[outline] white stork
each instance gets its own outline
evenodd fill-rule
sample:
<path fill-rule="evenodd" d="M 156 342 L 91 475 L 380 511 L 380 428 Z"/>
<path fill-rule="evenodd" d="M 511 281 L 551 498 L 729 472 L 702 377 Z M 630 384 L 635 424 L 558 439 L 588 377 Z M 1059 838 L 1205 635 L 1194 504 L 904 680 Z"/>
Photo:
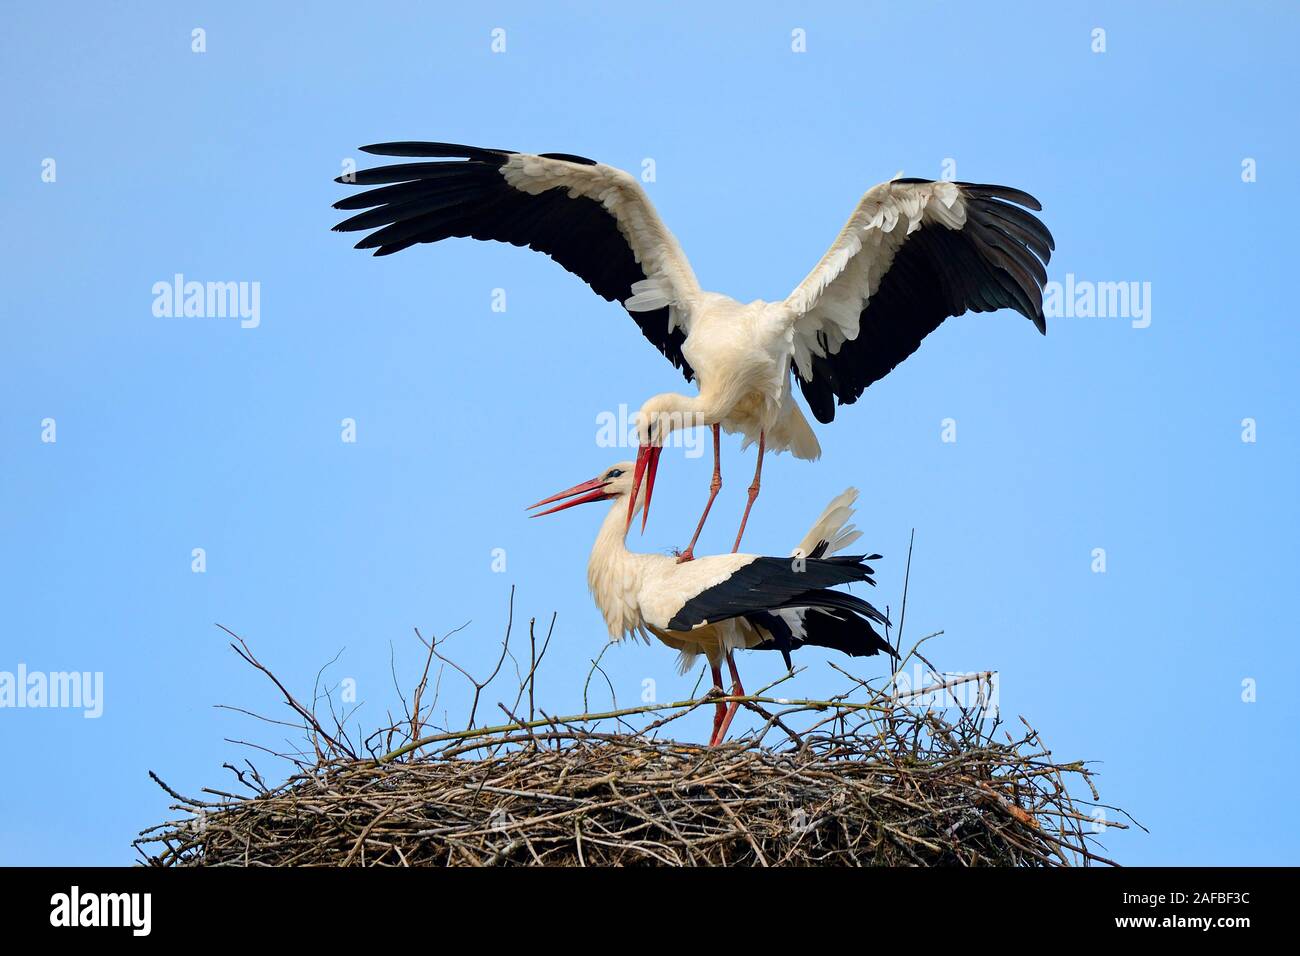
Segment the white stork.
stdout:
<path fill-rule="evenodd" d="M 458 237 L 503 241 L 545 252 L 607 300 L 621 302 L 649 340 L 698 388 L 698 396 L 665 393 L 648 399 L 638 416 L 639 444 L 633 487 L 639 491 L 645 474 L 646 514 L 664 441 L 674 429 L 706 424 L 713 429 L 714 471 L 705 509 L 681 560 L 688 561 L 721 485 L 719 428 L 760 445 L 757 466 L 733 552 L 737 550 L 760 485 L 764 452 L 787 450 L 808 461 L 820 456 L 818 440 L 792 397 L 792 372 L 818 422 L 832 422 L 836 404 L 849 404 L 918 348 L 923 338 L 950 316 L 1008 308 L 1020 311 L 1045 333 L 1041 294 L 1054 241 L 1041 221 L 1020 207 L 1042 209 L 1032 195 L 1004 186 L 898 178 L 869 189 L 826 254 L 785 300 L 742 304 L 726 296 L 702 290 L 683 252 L 632 174 L 585 158 L 562 153 L 532 154 L 441 143 L 397 142 L 361 147 L 370 154 L 435 159 L 360 170 L 338 178 L 339 183 L 382 186 L 343 199 L 334 208 L 366 210 L 333 227 L 338 231 L 374 230 L 355 245 L 382 257 L 419 243 Z M 629 499 L 628 524 L 638 494 Z"/>
<path fill-rule="evenodd" d="M 874 585 L 873 570 L 864 563 L 880 555 L 832 556 L 861 537 L 849 522 L 858 491 L 851 488 L 833 500 L 788 559 L 736 553 L 705 557 L 684 564 L 665 554 L 633 553 L 626 548 L 625 498 L 634 510 L 643 506 L 633 499 L 634 462 L 622 462 L 584 482 L 534 504 L 530 509 L 562 501 L 533 518 L 601 499 L 614 501 L 594 544 L 588 566 L 588 584 L 614 641 L 627 636 L 654 637 L 679 652 L 682 673 L 690 669 L 699 654 L 707 656 L 715 688 L 722 692 L 721 662 L 726 659 L 733 683 L 731 696 L 745 694 L 732 653 L 735 648 L 780 650 L 789 669 L 791 652 L 805 645 L 833 648 L 851 656 L 897 655 L 872 624 L 888 624 L 886 617 L 864 599 L 831 588 L 859 581 Z M 711 747 L 723 739 L 739 704 L 717 705 Z"/>

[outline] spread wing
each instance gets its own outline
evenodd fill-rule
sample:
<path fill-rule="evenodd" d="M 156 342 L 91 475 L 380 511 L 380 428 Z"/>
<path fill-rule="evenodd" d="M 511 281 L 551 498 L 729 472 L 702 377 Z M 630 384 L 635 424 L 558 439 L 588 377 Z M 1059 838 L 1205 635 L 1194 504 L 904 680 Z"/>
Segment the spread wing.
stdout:
<path fill-rule="evenodd" d="M 901 178 L 869 189 L 826 255 L 785 301 L 795 317 L 795 375 L 815 417 L 824 424 L 834 419 L 836 403 L 849 404 L 916 350 L 923 339 L 949 316 L 1011 308 L 1024 314 L 1045 334 L 1042 293 L 1054 240 L 1041 221 L 1025 209 L 1040 210 L 1040 203 L 1028 194 L 1005 186 Z"/>
<path fill-rule="evenodd" d="M 399 142 L 362 147 L 364 151 L 379 155 L 434 159 L 360 170 L 336 179 L 347 185 L 379 186 L 335 203 L 337 210 L 365 210 L 333 227 L 339 232 L 373 230 L 355 245 L 383 257 L 415 244 L 459 237 L 507 242 L 541 251 L 586 282 L 599 296 L 622 304 L 654 346 L 691 380 L 694 375 L 681 350 L 689 328 L 691 306 L 699 292 L 698 282 L 676 240 L 662 222 L 639 183 L 629 173 L 582 157 L 558 153 L 538 155 L 445 143 Z"/>

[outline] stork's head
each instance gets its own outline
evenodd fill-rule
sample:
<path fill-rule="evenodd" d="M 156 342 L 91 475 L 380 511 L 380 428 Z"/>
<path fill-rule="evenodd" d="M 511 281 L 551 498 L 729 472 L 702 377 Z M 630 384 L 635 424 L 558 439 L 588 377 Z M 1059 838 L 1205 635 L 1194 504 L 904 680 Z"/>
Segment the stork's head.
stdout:
<path fill-rule="evenodd" d="M 637 413 L 635 420 L 638 436 L 638 444 L 642 447 L 663 447 L 669 435 L 679 429 L 699 424 L 691 420 L 694 410 L 694 400 L 687 396 L 670 392 L 653 396 L 645 402 Z"/>
<path fill-rule="evenodd" d="M 629 528 L 638 503 L 639 494 L 644 478 L 643 532 L 646 524 L 659 459 L 666 441 L 671 434 L 679 429 L 695 427 L 704 423 L 697 409 L 697 400 L 677 393 L 662 393 L 647 400 L 636 415 L 638 438 L 638 455 L 634 468 L 628 510 L 627 523 Z"/>
<path fill-rule="evenodd" d="M 635 466 L 633 462 L 623 461 L 610 467 L 597 476 L 542 500 L 531 506 L 529 510 L 554 502 L 562 502 L 549 509 L 535 513 L 531 518 L 560 511 L 582 504 L 595 501 L 617 499 L 631 496 Z"/>

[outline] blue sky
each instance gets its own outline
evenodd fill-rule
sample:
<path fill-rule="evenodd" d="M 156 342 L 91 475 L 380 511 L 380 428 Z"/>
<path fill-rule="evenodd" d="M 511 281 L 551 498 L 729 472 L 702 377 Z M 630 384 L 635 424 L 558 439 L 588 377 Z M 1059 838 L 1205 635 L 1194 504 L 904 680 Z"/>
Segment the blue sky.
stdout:
<path fill-rule="evenodd" d="M 881 552 L 878 602 L 897 607 L 910 529 L 917 529 L 906 629 L 914 637 L 943 628 L 930 655 L 947 670 L 999 670 L 1003 711 L 1027 716 L 1061 758 L 1098 760 L 1101 792 L 1152 830 L 1108 835 L 1110 854 L 1129 864 L 1287 864 L 1300 858 L 1284 795 L 1296 788 L 1297 652 L 1290 600 L 1297 564 L 1294 265 L 1296 8 L 1282 4 L 839 4 L 632 5 L 383 5 L 318 3 L 293 11 L 254 4 L 47 5 L 9 9 L 1 42 L 5 291 L 0 326 L 1 670 L 103 672 L 103 712 L 0 708 L 0 863 L 127 863 L 134 833 L 168 814 L 149 768 L 183 792 L 230 785 L 221 764 L 250 754 L 225 738 L 277 742 L 273 732 L 215 704 L 275 712 L 274 690 L 235 658 L 215 621 L 234 629 L 295 689 L 307 694 L 319 668 L 356 682 L 366 725 L 394 706 L 389 655 L 409 687 L 422 660 L 411 628 L 438 635 L 469 622 L 448 648 L 470 670 L 491 668 L 513 585 L 517 622 L 559 614 L 539 700 L 550 713 L 580 710 L 582 679 L 606 639 L 584 575 L 599 506 L 529 523 L 522 507 L 629 454 L 597 445 L 597 415 L 683 384 L 622 313 L 541 255 L 462 240 L 373 260 L 330 230 L 342 188 L 331 181 L 363 143 L 413 137 L 580 154 L 634 170 L 654 159 L 653 199 L 706 286 L 742 299 L 784 297 L 824 252 L 864 189 L 898 172 L 1008 183 L 1038 195 L 1058 244 L 1052 280 L 1149 283 L 1148 319 L 1050 316 L 1046 339 L 1014 312 L 951 319 L 908 361 L 820 432 L 822 462 L 770 458 L 745 547 L 785 554 L 833 493 L 857 484 L 866 546 Z M 152 287 L 174 277 L 260 283 L 260 322 L 154 316 Z M 645 551 L 685 544 L 707 487 L 709 462 L 666 452 Z M 647 677 L 666 701 L 691 691 L 667 649 L 628 643 L 603 658 L 621 703 L 636 703 Z M 724 447 L 725 488 L 698 551 L 728 549 L 754 461 L 732 438 Z M 796 690 L 811 695 L 840 689 L 821 652 L 806 651 Z M 777 655 L 744 654 L 738 663 L 753 687 L 779 674 Z M 462 695 L 448 676 L 443 701 L 454 714 Z M 356 420 L 357 442 L 341 441 L 342 419 Z M 206 52 L 191 51 L 193 28 L 206 30 Z M 206 550 L 206 572 L 191 571 L 193 548 Z"/>

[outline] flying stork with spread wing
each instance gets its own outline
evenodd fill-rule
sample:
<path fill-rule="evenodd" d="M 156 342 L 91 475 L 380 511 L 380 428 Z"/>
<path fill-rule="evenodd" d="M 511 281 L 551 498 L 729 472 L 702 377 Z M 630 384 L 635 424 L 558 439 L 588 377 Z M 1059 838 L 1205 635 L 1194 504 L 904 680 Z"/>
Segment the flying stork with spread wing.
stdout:
<path fill-rule="evenodd" d="M 719 432 L 738 433 L 759 446 L 757 465 L 733 551 L 737 550 L 761 482 L 763 454 L 787 450 L 808 461 L 820 456 L 818 440 L 792 395 L 795 380 L 817 421 L 831 423 L 837 404 L 849 404 L 911 354 L 947 317 L 1012 308 L 1046 332 L 1041 296 L 1054 240 L 1045 225 L 1025 209 L 1041 210 L 1038 200 L 1014 188 L 958 182 L 898 178 L 868 189 L 831 248 L 784 301 L 743 303 L 701 288 L 684 254 L 632 174 L 564 152 L 535 154 L 433 142 L 398 142 L 362 147 L 373 154 L 426 160 L 365 169 L 339 177 L 338 182 L 379 187 L 344 198 L 335 208 L 362 211 L 334 227 L 340 231 L 372 230 L 355 245 L 383 257 L 413 245 L 457 237 L 502 241 L 546 253 L 607 300 L 620 303 L 655 347 L 698 388 L 698 395 L 664 393 L 645 401 L 638 416 L 639 445 L 627 515 L 629 526 L 643 483 L 646 519 L 660 453 L 669 434 L 679 428 L 707 425 L 713 430 L 714 468 L 708 500 L 682 561 L 688 561 L 721 485 Z"/>

